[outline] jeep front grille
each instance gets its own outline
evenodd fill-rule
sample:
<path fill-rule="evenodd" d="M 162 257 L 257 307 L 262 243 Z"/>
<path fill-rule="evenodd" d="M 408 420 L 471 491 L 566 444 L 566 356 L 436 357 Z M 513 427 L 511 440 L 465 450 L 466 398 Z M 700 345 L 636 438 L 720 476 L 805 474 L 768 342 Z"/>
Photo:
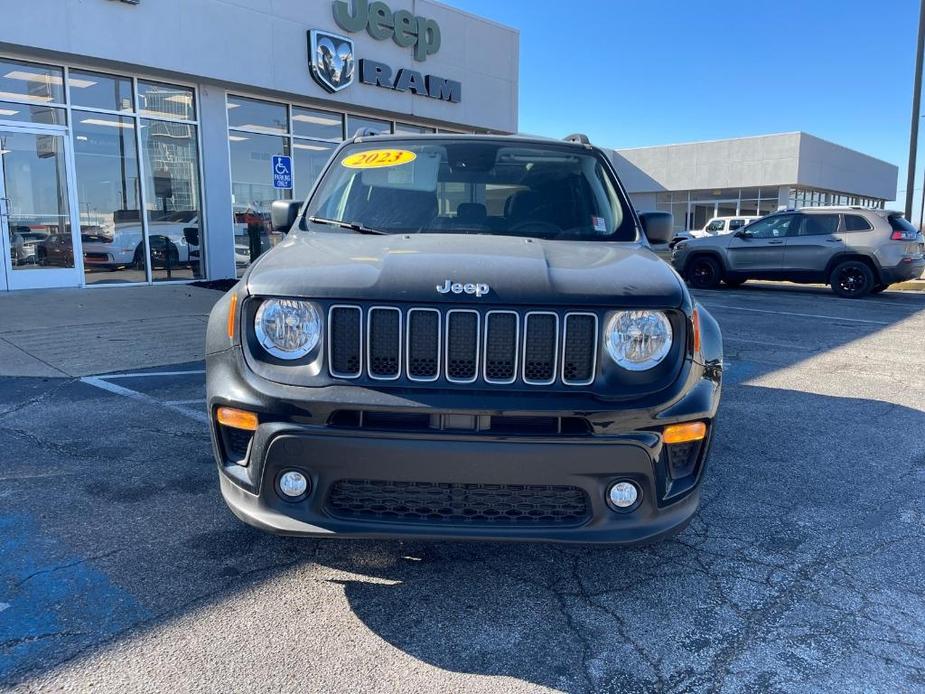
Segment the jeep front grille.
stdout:
<path fill-rule="evenodd" d="M 429 382 L 507 384 L 584 386 L 593 383 L 597 366 L 598 336 L 598 316 L 591 312 L 558 312 L 550 310 L 515 311 L 502 309 L 478 310 L 466 308 L 415 307 L 332 305 L 328 313 L 328 370 L 333 377 L 344 379 L 368 378 L 379 381 L 405 379 L 416 382 Z"/>

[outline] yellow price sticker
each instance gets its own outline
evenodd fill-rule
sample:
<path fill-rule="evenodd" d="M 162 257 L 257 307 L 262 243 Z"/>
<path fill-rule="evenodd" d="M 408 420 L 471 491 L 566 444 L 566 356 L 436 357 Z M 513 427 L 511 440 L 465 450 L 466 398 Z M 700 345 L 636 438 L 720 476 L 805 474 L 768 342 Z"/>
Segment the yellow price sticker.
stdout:
<path fill-rule="evenodd" d="M 351 155 L 342 160 L 342 166 L 355 169 L 378 168 L 398 166 L 412 161 L 416 159 L 416 153 L 407 150 L 384 149 L 380 150 L 371 150 Z"/>

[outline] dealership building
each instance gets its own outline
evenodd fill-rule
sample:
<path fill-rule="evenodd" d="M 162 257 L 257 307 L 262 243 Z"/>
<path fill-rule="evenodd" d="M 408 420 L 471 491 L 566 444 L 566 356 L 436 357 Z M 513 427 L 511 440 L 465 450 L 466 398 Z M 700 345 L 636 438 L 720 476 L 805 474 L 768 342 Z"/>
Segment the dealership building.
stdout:
<path fill-rule="evenodd" d="M 701 229 L 713 216 L 759 216 L 784 208 L 829 205 L 856 205 L 881 208 L 896 197 L 898 169 L 894 165 L 802 132 L 617 150 L 613 154 L 614 164 L 636 208 L 641 211 L 658 210 L 672 212 L 676 231 Z"/>
<path fill-rule="evenodd" d="M 402 133 L 463 132 L 518 132 L 519 31 L 430 0 L 299 0 L 30 0 L 5 13 L 0 28 L 0 292 L 31 288 L 128 285 L 233 278 L 282 237 L 269 227 L 269 207 L 273 200 L 304 198 L 337 143 L 361 130 Z M 613 159 L 637 208 L 671 210 L 678 228 L 701 226 L 710 216 L 763 214 L 785 206 L 839 203 L 878 205 L 895 197 L 897 167 L 800 132 L 782 135 L 614 151 Z"/>
<path fill-rule="evenodd" d="M 30 0 L 5 13 L 0 28 L 0 290 L 70 286 L 92 286 L 226 278 L 240 275 L 253 258 L 280 240 L 267 223 L 272 200 L 305 197 L 336 144 L 362 127 L 381 132 L 516 132 L 518 112 L 519 35 L 516 30 L 429 0 L 389 0 L 388 4 L 360 2 L 249 0 Z"/>

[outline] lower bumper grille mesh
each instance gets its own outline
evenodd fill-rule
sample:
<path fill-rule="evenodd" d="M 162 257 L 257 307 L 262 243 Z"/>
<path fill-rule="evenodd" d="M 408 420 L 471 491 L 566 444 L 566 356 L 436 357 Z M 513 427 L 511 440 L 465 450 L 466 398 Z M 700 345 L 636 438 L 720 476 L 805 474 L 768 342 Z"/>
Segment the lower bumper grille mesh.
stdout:
<path fill-rule="evenodd" d="M 586 493 L 578 487 L 543 485 L 507 485 L 363 480 L 341 480 L 332 485 L 326 503 L 327 511 L 335 517 L 386 522 L 435 523 L 454 525 L 523 526 L 538 527 L 579 525 L 590 519 L 590 504 Z"/>

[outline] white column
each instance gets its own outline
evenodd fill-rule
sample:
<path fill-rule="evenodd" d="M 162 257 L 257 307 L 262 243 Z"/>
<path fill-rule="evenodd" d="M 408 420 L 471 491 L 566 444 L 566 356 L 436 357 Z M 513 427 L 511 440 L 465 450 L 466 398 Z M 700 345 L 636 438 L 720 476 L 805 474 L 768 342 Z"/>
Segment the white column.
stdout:
<path fill-rule="evenodd" d="M 199 89 L 200 125 L 201 130 L 203 185 L 203 226 L 206 243 L 206 263 L 209 279 L 235 278 L 236 274 L 234 248 L 234 235 L 225 90 L 215 85 L 202 84 Z"/>

